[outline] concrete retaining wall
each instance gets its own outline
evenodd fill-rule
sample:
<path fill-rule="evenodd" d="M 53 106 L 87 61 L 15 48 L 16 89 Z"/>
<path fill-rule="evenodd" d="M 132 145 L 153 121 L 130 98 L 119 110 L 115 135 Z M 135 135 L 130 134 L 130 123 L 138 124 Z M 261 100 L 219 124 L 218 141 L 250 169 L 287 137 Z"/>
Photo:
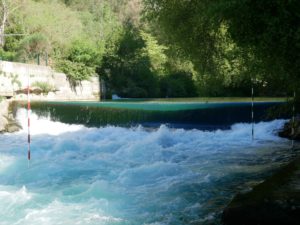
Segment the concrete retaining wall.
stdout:
<path fill-rule="evenodd" d="M 67 79 L 66 75 L 62 73 L 58 73 L 52 70 L 51 67 L 34 65 L 32 64 L 17 63 L 4 61 L 0 61 L 0 96 L 5 96 L 10 97 L 14 96 L 15 99 L 25 99 L 26 95 L 21 93 L 27 88 L 29 81 L 31 87 L 36 82 L 45 82 L 52 86 L 54 90 L 45 95 L 42 94 L 38 95 L 32 95 L 32 98 L 38 100 L 100 100 L 100 83 L 98 77 L 93 77 L 89 80 L 80 82 L 81 84 L 73 88 L 71 86 Z"/>

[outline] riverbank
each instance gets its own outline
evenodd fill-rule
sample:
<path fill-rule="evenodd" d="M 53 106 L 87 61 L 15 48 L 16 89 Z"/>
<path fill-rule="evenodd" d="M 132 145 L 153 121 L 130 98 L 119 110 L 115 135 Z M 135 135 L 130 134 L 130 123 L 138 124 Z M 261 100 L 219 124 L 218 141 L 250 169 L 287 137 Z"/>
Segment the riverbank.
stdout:
<path fill-rule="evenodd" d="M 259 224 L 264 225 L 274 225 L 278 224 L 283 225 L 295 225 L 299 223 L 300 219 L 300 178 L 299 180 L 300 172 L 300 157 L 299 157 L 281 169 L 262 183 L 253 188 L 251 192 L 236 195 L 229 205 L 224 210 L 222 216 L 222 224 L 227 225 L 255 225 Z"/>
<path fill-rule="evenodd" d="M 255 225 L 259 224 L 266 225 L 282 224 L 287 225 L 296 225 L 300 220 L 300 156 L 286 166 L 282 168 L 272 176 L 264 181 L 264 182 L 254 187 L 252 191 L 242 194 L 237 194 L 230 203 L 224 210 L 222 216 L 222 224 L 227 225 Z M 300 141 L 300 117 L 299 115 L 294 118 L 296 119 L 287 122 L 278 134 L 281 137 L 297 141 Z"/>
<path fill-rule="evenodd" d="M 0 133 L 8 132 L 10 133 L 15 132 L 21 129 L 21 127 L 14 118 L 12 111 L 10 109 L 10 104 L 11 102 L 7 100 L 2 100 L 0 103 Z"/>

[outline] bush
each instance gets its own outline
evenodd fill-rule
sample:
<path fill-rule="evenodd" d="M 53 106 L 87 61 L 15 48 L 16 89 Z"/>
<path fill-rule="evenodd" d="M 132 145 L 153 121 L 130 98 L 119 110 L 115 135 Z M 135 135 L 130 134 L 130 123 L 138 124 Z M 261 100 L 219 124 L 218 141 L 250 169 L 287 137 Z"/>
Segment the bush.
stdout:
<path fill-rule="evenodd" d="M 15 61 L 16 59 L 16 54 L 15 52 L 5 51 L 1 48 L 0 49 L 0 60 L 9 61 Z"/>
<path fill-rule="evenodd" d="M 95 68 L 93 67 L 87 66 L 83 63 L 78 62 L 74 62 L 67 60 L 60 60 L 56 65 L 57 69 L 66 74 L 72 86 L 73 85 L 74 86 L 78 84 L 78 82 L 89 79 L 89 78 L 95 74 Z"/>
<path fill-rule="evenodd" d="M 67 54 L 66 59 L 72 62 L 82 63 L 88 66 L 92 67 L 98 64 L 100 64 L 102 58 L 100 53 L 96 51 L 97 47 L 96 45 L 92 45 L 92 44 L 86 41 L 79 40 L 74 42 L 73 42 L 71 47 Z"/>
<path fill-rule="evenodd" d="M 96 65 L 100 64 L 101 58 L 101 54 L 95 50 L 97 46 L 94 46 L 90 43 L 83 40 L 79 40 L 72 43 L 71 47 L 67 53 L 63 56 L 56 60 L 56 68 L 60 71 L 66 74 L 68 78 L 71 85 L 76 86 L 80 81 L 87 80 L 96 73 L 95 71 Z"/>
<path fill-rule="evenodd" d="M 46 82 L 42 82 L 38 81 L 36 82 L 35 82 L 31 85 L 34 87 L 40 88 L 42 93 L 47 94 L 50 92 L 55 90 L 55 88 L 51 85 Z"/>

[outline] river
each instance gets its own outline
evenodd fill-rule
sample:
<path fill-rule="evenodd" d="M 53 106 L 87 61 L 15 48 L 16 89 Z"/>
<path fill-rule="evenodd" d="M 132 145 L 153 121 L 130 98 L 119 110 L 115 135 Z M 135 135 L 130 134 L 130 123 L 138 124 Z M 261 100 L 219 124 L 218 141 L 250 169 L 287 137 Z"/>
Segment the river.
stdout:
<path fill-rule="evenodd" d="M 68 111 L 69 104 L 63 104 L 64 111 L 59 111 L 58 103 L 46 103 L 43 107 L 38 104 L 34 106 L 31 118 L 31 127 L 32 141 L 31 145 L 32 159 L 28 166 L 27 157 L 27 111 L 21 107 L 17 109 L 17 117 L 24 129 L 16 133 L 0 135 L 0 225 L 76 225 L 124 225 L 148 225 L 219 224 L 222 210 L 237 192 L 249 190 L 253 185 L 262 181 L 278 168 L 292 159 L 298 153 L 290 149 L 290 141 L 278 137 L 276 132 L 283 126 L 285 120 L 281 119 L 255 122 L 255 140 L 251 138 L 251 124 L 240 116 L 227 116 L 232 114 L 220 107 L 211 107 L 218 111 L 218 116 L 226 115 L 219 125 L 215 123 L 202 125 L 201 119 L 194 119 L 199 112 L 199 108 L 184 108 L 185 118 L 179 109 L 158 111 L 171 114 L 164 114 L 165 123 L 160 114 L 156 115 L 150 106 L 151 116 L 128 118 L 114 123 L 107 119 L 101 124 L 97 118 L 98 112 L 105 110 L 86 103 L 77 103 L 72 105 L 67 117 L 58 114 Z M 80 111 L 87 116 L 84 123 L 70 112 L 77 113 Z M 109 115 L 119 114 L 106 105 Z M 238 105 L 230 105 L 232 109 Z M 179 119 L 174 115 L 175 110 Z"/>

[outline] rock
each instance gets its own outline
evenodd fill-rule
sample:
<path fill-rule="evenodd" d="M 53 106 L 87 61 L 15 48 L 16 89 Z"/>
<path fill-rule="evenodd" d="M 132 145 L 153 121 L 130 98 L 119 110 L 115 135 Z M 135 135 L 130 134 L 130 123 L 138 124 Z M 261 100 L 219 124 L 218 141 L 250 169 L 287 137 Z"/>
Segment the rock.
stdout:
<path fill-rule="evenodd" d="M 10 122 L 12 123 L 8 123 L 6 127 L 6 132 L 11 133 L 19 131 L 22 127 L 17 123 L 15 122 Z"/>
<path fill-rule="evenodd" d="M 300 173 L 300 157 L 277 172 L 271 177 L 262 183 L 253 188 L 253 190 L 244 194 L 238 194 L 224 210 L 222 216 L 222 224 L 227 225 L 284 225 L 294 225 L 299 224 L 300 218 L 300 181 L 299 177 Z"/>
<path fill-rule="evenodd" d="M 8 122 L 6 118 L 0 115 L 0 133 L 5 131 L 6 130 L 6 126 Z"/>
<path fill-rule="evenodd" d="M 9 102 L 5 100 L 5 101 L 0 102 L 0 133 L 6 132 L 10 132 L 10 133 L 18 131 L 22 128 L 21 127 L 14 118 L 13 114 L 9 110 Z"/>
<path fill-rule="evenodd" d="M 7 101 L 6 100 L 2 100 L 0 103 L 0 132 L 5 132 L 7 123 L 8 123 L 8 121 L 6 117 L 8 116 L 8 109 L 9 105 Z"/>
<path fill-rule="evenodd" d="M 279 131 L 278 135 L 281 137 L 287 138 L 295 140 L 300 140 L 300 116 L 298 116 L 295 118 L 294 129 L 294 134 L 292 134 L 292 130 L 293 124 L 292 120 L 286 123 L 281 131 Z"/>

